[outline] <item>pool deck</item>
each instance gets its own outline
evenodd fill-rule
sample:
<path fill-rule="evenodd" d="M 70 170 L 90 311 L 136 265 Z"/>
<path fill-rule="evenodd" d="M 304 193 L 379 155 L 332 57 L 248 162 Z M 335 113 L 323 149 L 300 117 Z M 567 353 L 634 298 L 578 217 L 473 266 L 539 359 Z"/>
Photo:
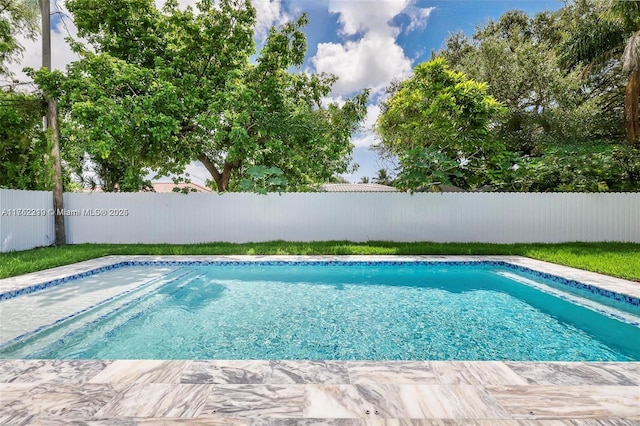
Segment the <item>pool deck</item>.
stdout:
<path fill-rule="evenodd" d="M 0 360 L 0 425 L 81 425 L 190 424 L 213 425 L 502 425 L 640 425 L 640 362 L 625 363 L 470 361 L 257 361 L 131 360 Z M 0 292 L 17 289 L 126 260 L 431 260 L 494 260 L 505 261 L 636 297 L 640 297 L 640 284 L 525 258 L 512 256 L 228 256 L 111 256 L 0 281 Z"/>

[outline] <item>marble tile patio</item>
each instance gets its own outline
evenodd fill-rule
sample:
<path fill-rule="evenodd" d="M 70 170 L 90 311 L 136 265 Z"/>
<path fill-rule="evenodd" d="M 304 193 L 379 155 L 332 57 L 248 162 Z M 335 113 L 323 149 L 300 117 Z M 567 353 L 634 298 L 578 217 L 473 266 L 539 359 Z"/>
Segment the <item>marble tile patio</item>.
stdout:
<path fill-rule="evenodd" d="M 320 361 L 71 360 L 0 360 L 0 425 L 283 425 L 476 425 L 480 426 L 525 425 L 640 425 L 640 362 L 612 363 L 414 361 L 410 362 Z M 485 257 L 411 256 L 417 260 L 502 260 L 541 270 L 637 297 L 640 293 L 639 284 L 523 258 L 498 256 Z M 27 286 L 123 260 L 114 256 L 0 281 L 0 292 Z M 164 260 L 169 257 L 135 256 L 137 260 Z M 381 260 L 403 259 L 408 257 L 377 257 Z M 362 256 L 339 257 L 361 261 Z M 179 260 L 212 258 L 189 256 Z M 246 256 L 225 257 L 246 260 Z M 325 260 L 338 257 L 320 257 Z"/>
<path fill-rule="evenodd" d="M 566 363 L 418 361 L 414 362 L 286 361 L 166 361 L 115 360 L 111 361 L 1 360 L 0 365 L 0 425 L 80 425 L 189 424 L 238 425 L 508 425 L 640 425 L 640 363 Z"/>

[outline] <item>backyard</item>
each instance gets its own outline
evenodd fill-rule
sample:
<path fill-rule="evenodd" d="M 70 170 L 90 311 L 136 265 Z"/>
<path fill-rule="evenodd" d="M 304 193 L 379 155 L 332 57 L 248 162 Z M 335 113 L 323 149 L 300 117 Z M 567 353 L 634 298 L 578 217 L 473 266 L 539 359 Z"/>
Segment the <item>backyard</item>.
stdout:
<path fill-rule="evenodd" d="M 640 419 L 640 133 L 640 0 L 345 0 L 312 2 L 295 0 L 65 0 L 0 0 L 0 424 L 372 424 L 636 424 Z"/>

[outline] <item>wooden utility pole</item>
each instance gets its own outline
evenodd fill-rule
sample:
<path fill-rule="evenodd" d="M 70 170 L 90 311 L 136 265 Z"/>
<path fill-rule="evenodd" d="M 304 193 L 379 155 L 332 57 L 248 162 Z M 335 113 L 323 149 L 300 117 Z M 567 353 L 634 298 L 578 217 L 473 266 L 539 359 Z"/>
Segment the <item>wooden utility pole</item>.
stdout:
<path fill-rule="evenodd" d="M 50 136 L 51 146 L 50 156 L 53 163 L 53 207 L 54 213 L 55 245 L 60 246 L 66 244 L 66 238 L 63 209 L 63 196 L 62 171 L 60 153 L 60 134 L 58 122 L 58 113 L 56 100 L 46 96 L 47 106 L 46 124 L 47 126 L 46 130 Z M 51 48 L 50 25 L 50 0 L 40 0 L 41 4 L 42 26 L 42 67 L 51 71 Z"/>

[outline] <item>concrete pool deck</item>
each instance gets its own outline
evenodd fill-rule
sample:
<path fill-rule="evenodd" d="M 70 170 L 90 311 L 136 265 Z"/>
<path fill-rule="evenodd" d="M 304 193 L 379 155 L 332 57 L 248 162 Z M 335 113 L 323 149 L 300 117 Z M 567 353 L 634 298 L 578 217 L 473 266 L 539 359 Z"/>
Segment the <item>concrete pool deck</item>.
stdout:
<path fill-rule="evenodd" d="M 39 425 L 77 424 L 106 425 L 151 424 L 265 425 L 329 424 L 335 425 L 640 425 L 640 363 L 453 361 L 208 361 L 180 360 L 0 360 L 0 424 L 15 425 L 30 424 Z M 147 261 L 182 260 L 337 260 L 505 261 L 634 297 L 640 297 L 640 284 L 516 256 L 132 256 L 111 256 L 0 281 L 0 293 L 18 289 L 127 260 Z"/>

